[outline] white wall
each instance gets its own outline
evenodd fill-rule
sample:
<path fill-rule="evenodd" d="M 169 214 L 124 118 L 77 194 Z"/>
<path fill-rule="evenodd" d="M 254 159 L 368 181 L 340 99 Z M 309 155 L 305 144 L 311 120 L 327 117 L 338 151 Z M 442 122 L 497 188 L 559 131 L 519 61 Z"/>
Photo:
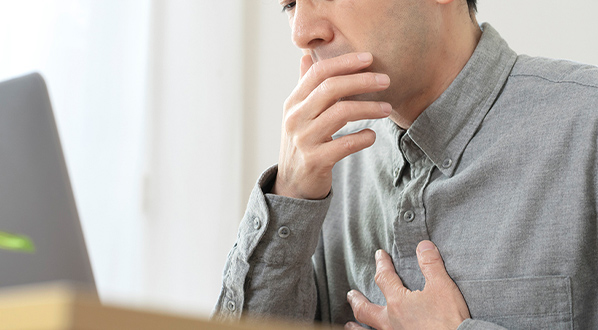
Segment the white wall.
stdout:
<path fill-rule="evenodd" d="M 177 0 L 154 0 L 150 74 L 149 107 L 152 119 L 149 134 L 146 213 L 147 217 L 145 241 L 145 285 L 148 301 L 155 307 L 190 313 L 201 311 L 205 314 L 209 313 L 217 298 L 222 271 L 228 250 L 232 247 L 241 213 L 240 190 L 242 161 L 243 83 L 243 0 L 211 1 Z"/>
<path fill-rule="evenodd" d="M 283 101 L 297 82 L 300 52 L 292 46 L 286 18 L 275 0 L 0 0 L 0 79 L 39 69 L 47 78 L 100 293 L 106 302 L 158 308 L 204 315 L 210 312 L 220 289 L 221 272 L 226 256 L 236 237 L 236 230 L 250 190 L 261 171 L 277 161 Z M 579 0 L 574 2 L 529 0 L 524 2 L 479 0 L 479 22 L 489 20 L 518 52 L 566 58 L 598 64 L 598 44 L 596 40 L 598 4 L 595 0 Z"/>
<path fill-rule="evenodd" d="M 517 52 L 534 56 L 539 56 L 568 59 L 591 64 L 598 65 L 598 42 L 596 36 L 598 29 L 598 1 L 592 0 L 565 1 L 559 0 L 530 0 L 526 1 L 508 0 L 493 1 L 489 0 L 479 0 L 479 12 L 478 19 L 480 23 L 486 21 L 491 23 L 508 42 L 511 47 Z"/>

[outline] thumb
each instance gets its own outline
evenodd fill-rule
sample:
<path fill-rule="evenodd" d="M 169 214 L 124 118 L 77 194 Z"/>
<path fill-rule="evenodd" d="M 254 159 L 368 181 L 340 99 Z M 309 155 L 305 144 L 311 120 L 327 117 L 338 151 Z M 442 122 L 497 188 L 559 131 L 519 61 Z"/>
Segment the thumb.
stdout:
<path fill-rule="evenodd" d="M 426 286 L 446 280 L 452 281 L 447 273 L 441 256 L 436 246 L 430 241 L 425 240 L 419 243 L 417 247 L 417 254 L 419 265 L 426 282 Z"/>

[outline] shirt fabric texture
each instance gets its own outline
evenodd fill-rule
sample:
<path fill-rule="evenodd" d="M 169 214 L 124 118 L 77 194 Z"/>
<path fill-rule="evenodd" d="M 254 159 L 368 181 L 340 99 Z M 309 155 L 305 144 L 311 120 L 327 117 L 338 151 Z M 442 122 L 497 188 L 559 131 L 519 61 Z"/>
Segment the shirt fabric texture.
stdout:
<path fill-rule="evenodd" d="M 244 314 L 343 324 L 355 320 L 345 294 L 355 288 L 376 304 L 385 305 L 384 297 L 374 281 L 376 249 L 383 249 L 390 254 L 397 272 L 406 287 L 412 290 L 422 290 L 425 284 L 416 258 L 416 245 L 423 240 L 430 240 L 438 246 L 448 273 L 462 291 L 471 315 L 458 329 L 572 329 L 598 329 L 598 267 L 597 192 L 598 68 L 573 62 L 517 55 L 490 25 L 484 23 L 482 37 L 472 57 L 447 90 L 421 114 L 407 131 L 387 119 L 351 123 L 337 134 L 342 135 L 365 128 L 375 130 L 377 138 L 373 146 L 344 159 L 334 166 L 332 192 L 326 199 L 314 201 L 295 199 L 263 193 L 276 177 L 276 165 L 261 176 L 251 195 L 246 213 L 241 223 L 237 242 L 231 251 L 224 272 L 223 287 L 215 312 L 216 318 L 235 319 Z"/>

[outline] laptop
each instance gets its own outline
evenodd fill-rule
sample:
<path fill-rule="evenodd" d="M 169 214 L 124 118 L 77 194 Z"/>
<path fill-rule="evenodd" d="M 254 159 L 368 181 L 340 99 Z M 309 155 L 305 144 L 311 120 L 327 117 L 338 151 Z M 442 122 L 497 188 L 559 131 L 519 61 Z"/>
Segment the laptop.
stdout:
<path fill-rule="evenodd" d="M 48 282 L 65 281 L 97 292 L 82 230 L 46 86 L 41 75 L 34 73 L 0 83 L 0 288 Z"/>

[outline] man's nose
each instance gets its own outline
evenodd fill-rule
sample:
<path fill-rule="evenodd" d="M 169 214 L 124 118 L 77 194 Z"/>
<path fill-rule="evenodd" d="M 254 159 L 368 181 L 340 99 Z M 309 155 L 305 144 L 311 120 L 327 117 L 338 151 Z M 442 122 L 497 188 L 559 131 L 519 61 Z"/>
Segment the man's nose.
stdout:
<path fill-rule="evenodd" d="M 298 48 L 305 49 L 313 49 L 324 43 L 330 42 L 334 36 L 334 30 L 331 23 L 326 16 L 327 10 L 325 6 L 314 4 L 314 1 L 297 1 L 292 21 L 292 38 L 293 42 Z"/>

